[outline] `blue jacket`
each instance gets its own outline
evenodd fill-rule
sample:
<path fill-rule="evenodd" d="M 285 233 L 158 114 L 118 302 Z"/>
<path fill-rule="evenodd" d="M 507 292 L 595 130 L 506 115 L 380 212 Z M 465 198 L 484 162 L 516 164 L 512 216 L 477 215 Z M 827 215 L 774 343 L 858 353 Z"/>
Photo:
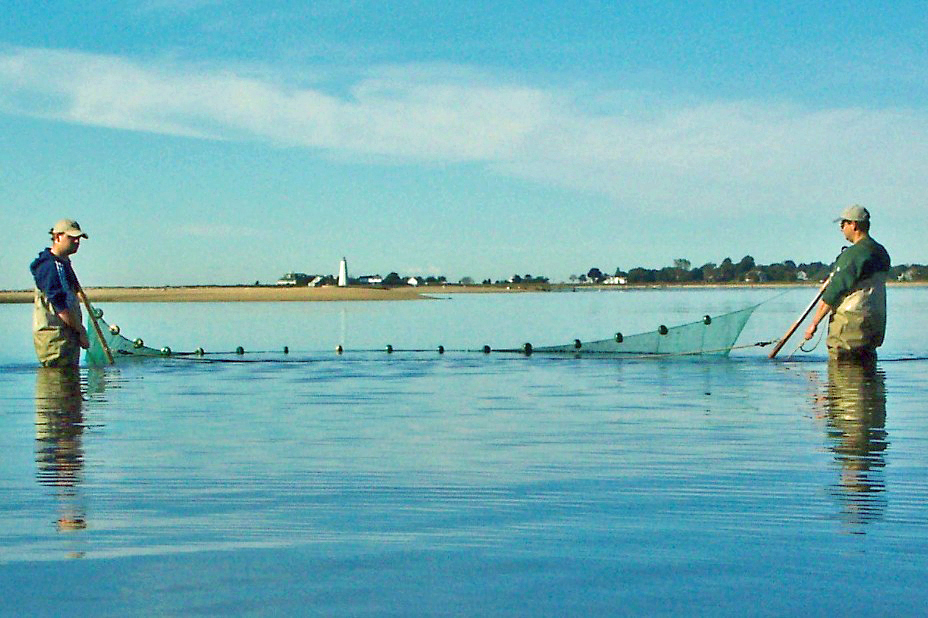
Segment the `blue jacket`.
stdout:
<path fill-rule="evenodd" d="M 45 296 L 54 309 L 59 312 L 69 309 L 69 295 L 74 293 L 78 288 L 77 279 L 69 260 L 63 260 L 57 257 L 46 247 L 30 265 L 30 269 L 33 275 L 36 286 Z"/>

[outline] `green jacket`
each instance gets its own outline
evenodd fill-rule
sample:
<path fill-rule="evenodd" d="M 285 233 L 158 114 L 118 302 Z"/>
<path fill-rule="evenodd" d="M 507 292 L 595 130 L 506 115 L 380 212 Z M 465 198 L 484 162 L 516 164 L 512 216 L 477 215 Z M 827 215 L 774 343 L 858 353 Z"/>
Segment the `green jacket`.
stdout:
<path fill-rule="evenodd" d="M 871 238 L 867 236 L 842 252 L 837 259 L 831 281 L 823 294 L 822 298 L 829 306 L 836 308 L 848 293 L 854 290 L 859 282 L 869 278 L 878 273 L 887 273 L 890 268 L 890 257 L 884 247 Z"/>
<path fill-rule="evenodd" d="M 827 344 L 831 352 L 844 351 L 873 350 L 882 344 L 885 335 L 886 313 L 885 279 L 890 267 L 890 258 L 884 247 L 869 237 L 865 237 L 844 251 L 836 261 L 831 281 L 823 293 L 822 300 L 834 309 L 829 325 Z"/>

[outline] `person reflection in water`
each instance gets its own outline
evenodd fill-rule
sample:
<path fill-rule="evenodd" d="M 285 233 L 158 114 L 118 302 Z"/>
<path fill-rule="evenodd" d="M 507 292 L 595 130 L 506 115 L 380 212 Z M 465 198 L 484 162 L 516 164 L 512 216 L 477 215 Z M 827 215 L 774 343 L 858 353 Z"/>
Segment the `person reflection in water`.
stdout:
<path fill-rule="evenodd" d="M 59 504 L 59 516 L 56 523 L 59 531 L 80 530 L 86 528 L 85 511 L 79 489 L 83 473 L 83 456 L 82 437 L 84 424 L 79 370 L 75 367 L 45 368 L 37 369 L 36 386 L 36 457 L 38 482 L 53 488 Z"/>
<path fill-rule="evenodd" d="M 849 524 L 861 524 L 881 518 L 885 507 L 884 452 L 888 444 L 885 427 L 886 413 L 886 400 L 884 374 L 876 369 L 876 363 L 830 359 L 828 366 L 828 384 L 825 405 L 830 447 L 840 468 L 841 475 L 837 487 L 836 494 L 843 504 L 843 510 Z"/>

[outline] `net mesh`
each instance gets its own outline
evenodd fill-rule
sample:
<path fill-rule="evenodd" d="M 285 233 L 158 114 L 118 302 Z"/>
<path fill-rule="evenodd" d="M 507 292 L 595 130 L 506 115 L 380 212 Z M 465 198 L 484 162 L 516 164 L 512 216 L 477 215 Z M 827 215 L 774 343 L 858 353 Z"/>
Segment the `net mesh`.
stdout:
<path fill-rule="evenodd" d="M 759 305 L 750 307 L 715 317 L 706 316 L 701 320 L 686 324 L 668 328 L 662 327 L 649 332 L 625 336 L 617 335 L 611 339 L 588 342 L 577 342 L 567 345 L 534 348 L 535 353 L 608 354 L 666 355 L 728 355 L 753 312 Z"/>
<path fill-rule="evenodd" d="M 661 327 L 650 332 L 624 336 L 617 335 L 611 339 L 534 348 L 535 353 L 588 355 L 728 355 L 753 312 L 760 305 L 756 305 L 715 317 L 706 316 L 702 319 L 691 323 L 667 328 Z M 107 324 L 100 314 L 98 321 L 105 339 L 116 361 L 126 358 L 143 358 L 197 354 L 189 352 L 173 352 L 166 348 L 158 349 L 145 346 L 141 340 L 131 340 L 121 335 L 118 329 Z M 86 363 L 90 366 L 102 366 L 107 364 L 107 358 L 99 339 L 88 323 L 91 344 L 85 355 Z"/>
<path fill-rule="evenodd" d="M 104 321 L 101 314 L 97 319 L 105 340 L 111 351 L 116 362 L 121 358 L 162 356 L 166 355 L 160 349 L 156 349 L 145 346 L 141 340 L 132 341 L 118 333 L 118 329 L 111 326 Z M 91 324 L 89 322 L 87 329 L 90 336 L 90 347 L 85 353 L 85 360 L 88 366 L 103 366 L 108 364 L 104 349 Z"/>

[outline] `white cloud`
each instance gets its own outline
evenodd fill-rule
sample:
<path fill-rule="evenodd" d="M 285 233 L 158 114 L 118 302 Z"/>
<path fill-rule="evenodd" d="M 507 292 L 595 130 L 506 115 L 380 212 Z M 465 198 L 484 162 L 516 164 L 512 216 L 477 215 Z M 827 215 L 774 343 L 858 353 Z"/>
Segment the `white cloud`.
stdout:
<path fill-rule="evenodd" d="M 0 111 L 91 125 L 209 139 L 250 140 L 317 149 L 335 157 L 423 163 L 476 162 L 500 173 L 560 186 L 603 194 L 624 202 L 671 211 L 682 206 L 710 211 L 723 203 L 729 211 L 779 203 L 842 203 L 846 192 L 862 201 L 887 191 L 898 199 L 923 192 L 928 174 L 928 115 L 924 109 L 810 109 L 795 105 L 736 101 L 704 102 L 659 101 L 655 106 L 622 105 L 623 93 L 596 92 L 596 112 L 589 111 L 586 98 L 567 89 L 545 89 L 455 67 L 383 67 L 360 77 L 341 97 L 319 88 L 297 87 L 242 71 L 129 61 L 120 57 L 38 49 L 12 49 L 0 54 Z"/>

